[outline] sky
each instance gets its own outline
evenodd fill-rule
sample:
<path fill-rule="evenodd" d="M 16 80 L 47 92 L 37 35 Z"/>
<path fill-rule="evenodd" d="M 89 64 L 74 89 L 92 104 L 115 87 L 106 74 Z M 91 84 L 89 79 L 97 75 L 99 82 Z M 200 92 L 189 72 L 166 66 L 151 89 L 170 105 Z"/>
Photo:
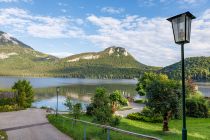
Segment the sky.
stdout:
<path fill-rule="evenodd" d="M 148 65 L 157 66 L 166 66 L 174 63 L 180 61 L 180 46 L 174 43 L 173 35 L 171 25 L 166 19 L 172 16 L 188 11 L 197 17 L 192 23 L 191 36 L 191 42 L 185 45 L 185 57 L 202 56 L 210 56 L 210 0 L 125 0 L 0 0 L 0 30 L 5 32 L 18 39 L 38 51 L 60 57 L 64 57 L 75 54 L 86 52 L 94 52 L 101 51 L 110 46 L 116 46 L 123 47 L 140 62 Z"/>

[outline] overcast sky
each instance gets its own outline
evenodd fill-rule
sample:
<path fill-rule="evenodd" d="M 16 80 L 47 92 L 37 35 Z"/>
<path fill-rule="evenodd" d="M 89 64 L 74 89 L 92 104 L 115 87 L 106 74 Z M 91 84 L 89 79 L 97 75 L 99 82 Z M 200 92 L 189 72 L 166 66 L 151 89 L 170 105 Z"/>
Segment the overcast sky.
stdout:
<path fill-rule="evenodd" d="M 159 66 L 166 66 L 174 63 L 180 60 L 180 47 L 174 43 L 171 26 L 169 22 L 165 20 L 167 18 L 186 11 L 189 11 L 197 17 L 192 24 L 192 32 L 191 43 L 185 46 L 186 57 L 197 56 L 210 56 L 210 1 L 206 0 L 0 0 L 0 30 L 6 32 L 34 48 L 36 50 L 61 57 L 84 52 L 100 51 L 111 46 L 120 46 L 125 48 L 140 62 L 148 65 Z"/>

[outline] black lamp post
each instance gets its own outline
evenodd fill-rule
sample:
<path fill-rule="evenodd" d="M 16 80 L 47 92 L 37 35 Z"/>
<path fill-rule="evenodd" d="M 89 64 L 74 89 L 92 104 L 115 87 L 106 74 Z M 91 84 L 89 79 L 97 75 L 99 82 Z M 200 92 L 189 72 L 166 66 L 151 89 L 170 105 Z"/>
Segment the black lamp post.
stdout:
<path fill-rule="evenodd" d="M 169 21 L 172 23 L 172 26 L 174 38 L 176 44 L 180 44 L 181 46 L 181 52 L 182 70 L 182 98 L 183 116 L 183 123 L 182 136 L 182 140 L 187 140 L 187 136 L 186 121 L 186 114 L 185 110 L 186 106 L 185 99 L 185 72 L 184 55 L 184 44 L 186 43 L 190 43 L 191 24 L 192 19 L 195 19 L 195 15 L 194 17 L 190 12 L 186 12 L 167 19 Z"/>
<path fill-rule="evenodd" d="M 60 89 L 60 87 L 56 87 L 57 99 L 56 114 L 57 117 L 58 114 L 58 96 Z"/>

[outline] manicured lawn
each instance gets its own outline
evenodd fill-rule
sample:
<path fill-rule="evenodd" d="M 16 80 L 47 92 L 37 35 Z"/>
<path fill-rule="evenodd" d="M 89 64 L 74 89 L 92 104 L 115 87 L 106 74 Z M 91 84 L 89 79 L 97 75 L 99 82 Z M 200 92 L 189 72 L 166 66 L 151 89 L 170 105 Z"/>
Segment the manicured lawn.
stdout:
<path fill-rule="evenodd" d="M 6 132 L 0 130 L 0 140 L 8 140 L 8 138 Z"/>
<path fill-rule="evenodd" d="M 169 124 L 170 126 L 170 132 L 165 133 L 161 131 L 162 129 L 162 124 L 158 123 L 155 124 L 137 121 L 135 121 L 123 118 L 118 128 L 135 132 L 148 135 L 154 136 L 160 138 L 164 140 L 181 140 L 181 135 L 182 121 L 180 120 L 171 120 Z M 210 140 L 210 118 L 206 119 L 187 118 L 188 139 L 191 140 Z M 78 123 L 74 126 L 72 125 L 72 121 L 70 121 L 59 116 L 57 118 L 53 115 L 49 115 L 48 118 L 51 123 L 56 127 L 63 132 L 67 134 L 76 140 L 82 140 L 83 138 L 84 124 L 80 123 Z M 94 126 L 87 126 L 87 139 L 96 140 L 106 139 L 106 133 L 103 133 L 101 128 L 98 128 Z M 124 134 L 113 132 L 111 132 L 111 139 L 114 140 L 136 140 L 138 139 L 133 136 L 129 136 Z M 90 121 L 90 123 L 93 119 L 85 115 L 80 118 L 83 120 Z"/>

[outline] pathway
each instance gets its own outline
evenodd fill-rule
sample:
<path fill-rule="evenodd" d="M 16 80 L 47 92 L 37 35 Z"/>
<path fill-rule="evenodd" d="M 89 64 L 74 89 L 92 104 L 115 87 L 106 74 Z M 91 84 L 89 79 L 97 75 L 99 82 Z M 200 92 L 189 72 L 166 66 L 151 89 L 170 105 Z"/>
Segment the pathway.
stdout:
<path fill-rule="evenodd" d="M 0 129 L 2 129 L 6 131 L 9 138 L 9 140 L 70 140 L 70 138 L 64 134 L 62 133 L 50 124 L 49 124 L 47 119 L 46 118 L 46 112 L 45 110 L 37 109 L 29 109 L 25 110 L 13 112 L 0 113 Z"/>

